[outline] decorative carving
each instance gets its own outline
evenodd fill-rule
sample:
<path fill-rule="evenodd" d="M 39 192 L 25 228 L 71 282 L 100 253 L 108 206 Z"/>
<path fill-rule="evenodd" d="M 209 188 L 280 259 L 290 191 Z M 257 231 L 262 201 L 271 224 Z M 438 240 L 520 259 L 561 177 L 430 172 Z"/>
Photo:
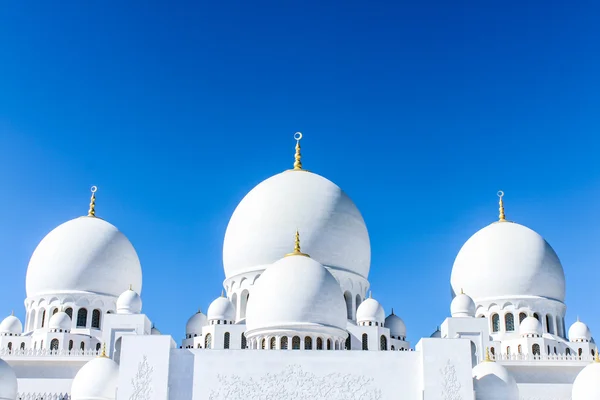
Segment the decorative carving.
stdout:
<path fill-rule="evenodd" d="M 17 396 L 17 400 L 70 400 L 71 398 L 69 394 L 65 393 L 33 393 L 29 392 L 27 393 L 19 393 Z"/>
<path fill-rule="evenodd" d="M 138 367 L 137 373 L 131 380 L 133 391 L 128 400 L 150 400 L 152 393 L 152 379 L 153 367 L 150 366 L 147 360 L 147 356 L 144 355 L 141 362 L 139 362 Z"/>
<path fill-rule="evenodd" d="M 208 400 L 260 400 L 271 399 L 276 400 L 280 399 L 293 400 L 382 400 L 381 390 L 373 386 L 373 378 L 358 375 L 338 373 L 333 373 L 322 376 L 303 371 L 300 365 L 291 365 L 277 373 L 268 373 L 257 379 L 251 377 L 244 379 L 237 375 L 218 375 L 219 387 L 211 392 Z"/>
<path fill-rule="evenodd" d="M 456 376 L 456 371 L 454 366 L 449 359 L 445 366 L 439 370 L 442 376 L 442 384 L 443 388 L 442 393 L 442 400 L 462 400 L 462 396 L 460 394 L 461 385 Z"/>

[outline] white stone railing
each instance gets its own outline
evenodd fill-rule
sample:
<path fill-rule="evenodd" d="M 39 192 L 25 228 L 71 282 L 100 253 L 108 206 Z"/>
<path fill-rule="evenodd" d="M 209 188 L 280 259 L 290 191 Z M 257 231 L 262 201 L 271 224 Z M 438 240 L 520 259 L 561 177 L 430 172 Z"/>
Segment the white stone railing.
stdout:
<path fill-rule="evenodd" d="M 17 396 L 17 400 L 70 400 L 71 398 L 68 393 L 19 393 Z"/>
<path fill-rule="evenodd" d="M 576 361 L 590 362 L 594 360 L 594 357 L 590 355 L 584 355 L 580 356 L 576 355 L 556 354 L 546 355 L 520 354 L 505 354 L 491 355 L 490 353 L 490 358 L 494 361 L 543 361 L 554 362 L 559 361 L 578 362 Z"/>
<path fill-rule="evenodd" d="M 91 357 L 96 356 L 100 353 L 97 351 L 92 349 L 86 350 L 59 350 L 37 349 L 20 349 L 10 350 L 5 348 L 0 350 L 0 357 L 12 356 L 15 357 L 49 357 L 56 356 L 67 357 L 71 356 L 76 357 Z"/>

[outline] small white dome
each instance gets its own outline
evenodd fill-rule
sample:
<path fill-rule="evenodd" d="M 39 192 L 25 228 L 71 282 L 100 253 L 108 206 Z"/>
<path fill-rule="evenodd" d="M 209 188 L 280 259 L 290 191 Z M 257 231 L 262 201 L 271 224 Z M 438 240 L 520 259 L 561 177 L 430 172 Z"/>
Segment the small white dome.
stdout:
<path fill-rule="evenodd" d="M 594 362 L 583 369 L 577 376 L 572 387 L 572 400 L 596 400 L 600 399 L 600 362 Z"/>
<path fill-rule="evenodd" d="M 587 342 L 591 341 L 592 337 L 591 331 L 587 325 L 578 319 L 575 323 L 573 323 L 569 329 L 568 334 L 569 340 L 572 342 Z"/>
<path fill-rule="evenodd" d="M 451 282 L 454 293 L 460 293 L 461 288 L 476 301 L 513 296 L 540 296 L 564 302 L 565 296 L 565 276 L 560 260 L 550 245 L 536 232 L 522 225 L 510 222 L 496 222 L 478 231 L 464 244 L 457 256 L 452 269 Z"/>
<path fill-rule="evenodd" d="M 202 335 L 202 328 L 207 325 L 207 317 L 200 310 L 188 319 L 186 326 L 186 336 Z"/>
<path fill-rule="evenodd" d="M 100 356 L 86 363 L 78 372 L 73 380 L 71 390 L 71 400 L 115 400 L 119 373 L 119 365 L 111 359 L 106 357 Z"/>
<path fill-rule="evenodd" d="M 515 380 L 505 367 L 495 362 L 486 362 L 484 361 L 473 368 L 472 373 L 474 381 L 475 396 L 476 400 L 519 400 L 519 390 Z"/>
<path fill-rule="evenodd" d="M 345 333 L 347 325 L 346 312 L 346 306 L 340 285 L 329 270 L 313 259 L 305 256 L 296 255 L 281 259 L 265 270 L 255 284 L 255 288 L 248 301 L 246 317 L 247 332 L 259 329 L 300 329 L 304 330 L 328 328 L 335 328 Z"/>
<path fill-rule="evenodd" d="M 301 171 L 287 171 L 271 177 L 260 183 L 247 194 L 235 209 L 226 230 L 223 248 L 223 261 L 226 278 L 246 272 L 262 270 L 274 263 L 290 250 L 289 233 L 298 227 L 302 227 L 303 250 L 316 260 L 326 267 L 355 273 L 368 279 L 371 255 L 369 236 L 366 225 L 357 207 L 343 190 L 332 182 L 322 176 L 303 170 Z"/>
<path fill-rule="evenodd" d="M 455 296 L 451 303 L 451 315 L 453 318 L 468 317 L 475 317 L 476 306 L 472 298 L 462 292 Z"/>
<path fill-rule="evenodd" d="M 541 324 L 535 317 L 529 316 L 522 320 L 519 326 L 519 334 L 524 337 L 533 335 L 534 336 L 542 336 L 542 328 Z"/>
<path fill-rule="evenodd" d="M 31 298 L 39 295 L 72 292 L 90 292 L 117 297 L 130 284 L 140 293 L 142 282 L 142 272 L 137 253 L 127 238 L 113 225 L 99 218 L 93 217 L 80 217 L 64 223 L 53 230 L 42 240 L 33 253 L 27 270 L 26 281 L 27 297 Z"/>
<path fill-rule="evenodd" d="M 362 302 L 358 308 L 356 314 L 356 318 L 358 323 L 365 322 L 376 322 L 380 324 L 383 324 L 385 320 L 385 313 L 383 308 L 378 301 L 374 299 L 369 297 Z"/>
<path fill-rule="evenodd" d="M 210 305 L 207 311 L 207 317 L 208 321 L 216 320 L 227 321 L 235 321 L 235 315 L 236 313 L 235 308 L 231 301 L 225 297 L 221 296 L 214 300 Z"/>
<path fill-rule="evenodd" d="M 16 374 L 10 365 L 5 361 L 0 358 L 0 400 L 16 400 L 17 396 L 18 388 L 18 382 Z"/>
<path fill-rule="evenodd" d="M 118 298 L 116 304 L 116 308 L 117 314 L 137 314 L 141 313 L 142 305 L 142 301 L 140 295 L 135 291 L 130 288 L 121 294 Z"/>
<path fill-rule="evenodd" d="M 10 315 L 3 320 L 0 324 L 0 334 L 5 334 L 20 335 L 23 331 L 23 327 L 21 322 L 15 315 Z"/>
<path fill-rule="evenodd" d="M 385 325 L 390 331 L 390 336 L 406 337 L 406 326 L 404 322 L 401 318 L 394 314 L 393 309 L 392 308 L 392 312 L 385 320 Z"/>
<path fill-rule="evenodd" d="M 63 311 L 59 311 L 51 317 L 48 326 L 50 330 L 65 331 L 70 331 L 72 324 L 71 317 Z"/>

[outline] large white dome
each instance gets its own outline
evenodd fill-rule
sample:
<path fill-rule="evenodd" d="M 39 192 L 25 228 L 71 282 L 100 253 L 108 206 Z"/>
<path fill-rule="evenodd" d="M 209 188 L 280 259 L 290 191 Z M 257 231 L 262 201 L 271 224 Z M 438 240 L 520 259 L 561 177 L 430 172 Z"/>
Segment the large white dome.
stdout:
<path fill-rule="evenodd" d="M 513 296 L 540 296 L 564 302 L 565 296 L 565 278 L 563 269 L 558 257 L 550 245 L 536 232 L 522 225 L 510 222 L 496 222 L 478 231 L 464 244 L 457 256 L 452 270 L 451 283 L 454 293 L 460 293 L 462 289 L 476 301 Z"/>
<path fill-rule="evenodd" d="M 115 400 L 119 374 L 119 365 L 111 359 L 104 356 L 100 356 L 86 363 L 78 372 L 72 382 L 71 393 L 72 400 Z"/>
<path fill-rule="evenodd" d="M 515 380 L 505 367 L 495 362 L 483 362 L 474 367 L 472 371 L 474 386 L 476 400 L 519 400 L 519 390 Z"/>
<path fill-rule="evenodd" d="M 580 373 L 577 376 L 572 387 L 572 400 L 596 400 L 600 398 L 600 362 L 595 362 L 582 369 Z"/>
<path fill-rule="evenodd" d="M 255 285 L 255 289 L 248 302 L 246 318 L 247 331 L 271 329 L 292 329 L 297 328 L 308 329 L 312 327 L 335 328 L 345 331 L 347 325 L 346 312 L 346 307 L 340 285 L 331 273 L 318 262 L 308 257 L 296 255 L 281 259 L 265 270 Z"/>
<path fill-rule="evenodd" d="M 69 292 L 90 292 L 117 297 L 131 285 L 136 292 L 141 293 L 142 277 L 141 266 L 136 252 L 129 240 L 113 225 L 99 218 L 86 216 L 74 219 L 62 224 L 50 232 L 39 244 L 33 254 L 29 263 L 26 279 L 26 289 L 28 297 Z"/>
<path fill-rule="evenodd" d="M 304 250 L 324 266 L 353 272 L 368 279 L 371 253 L 369 237 L 365 223 L 358 209 L 349 197 L 336 185 L 322 176 L 303 170 L 290 170 L 271 177 L 258 185 L 247 194 L 234 211 L 226 231 L 223 250 L 223 260 L 226 277 L 228 278 L 244 272 L 263 269 L 280 259 L 283 254 L 289 252 L 289 237 L 297 229 L 301 230 Z"/>

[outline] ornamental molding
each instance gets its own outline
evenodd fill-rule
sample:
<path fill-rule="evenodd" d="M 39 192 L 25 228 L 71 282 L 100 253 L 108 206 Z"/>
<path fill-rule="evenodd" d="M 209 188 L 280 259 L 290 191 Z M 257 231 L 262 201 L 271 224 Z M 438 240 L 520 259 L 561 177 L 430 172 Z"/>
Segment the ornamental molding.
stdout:
<path fill-rule="evenodd" d="M 138 367 L 136 375 L 132 378 L 131 383 L 133 391 L 128 400 L 150 400 L 153 392 L 152 385 L 153 376 L 152 375 L 154 370 L 152 366 L 150 366 L 147 360 L 147 356 L 143 354 L 142 360 L 138 363 Z"/>
<path fill-rule="evenodd" d="M 276 373 L 268 373 L 256 378 L 252 377 L 244 378 L 237 375 L 217 375 L 218 387 L 210 392 L 209 400 L 263 400 L 267 399 L 286 400 L 382 400 L 382 391 L 374 386 L 374 378 L 361 375 L 334 373 L 320 376 L 310 372 L 304 371 L 300 365 L 290 365 Z"/>
<path fill-rule="evenodd" d="M 448 360 L 445 366 L 440 369 L 441 380 L 442 384 L 442 390 L 441 394 L 443 400 L 463 400 L 463 399 L 460 393 L 461 385 L 457 378 L 455 366 Z"/>

